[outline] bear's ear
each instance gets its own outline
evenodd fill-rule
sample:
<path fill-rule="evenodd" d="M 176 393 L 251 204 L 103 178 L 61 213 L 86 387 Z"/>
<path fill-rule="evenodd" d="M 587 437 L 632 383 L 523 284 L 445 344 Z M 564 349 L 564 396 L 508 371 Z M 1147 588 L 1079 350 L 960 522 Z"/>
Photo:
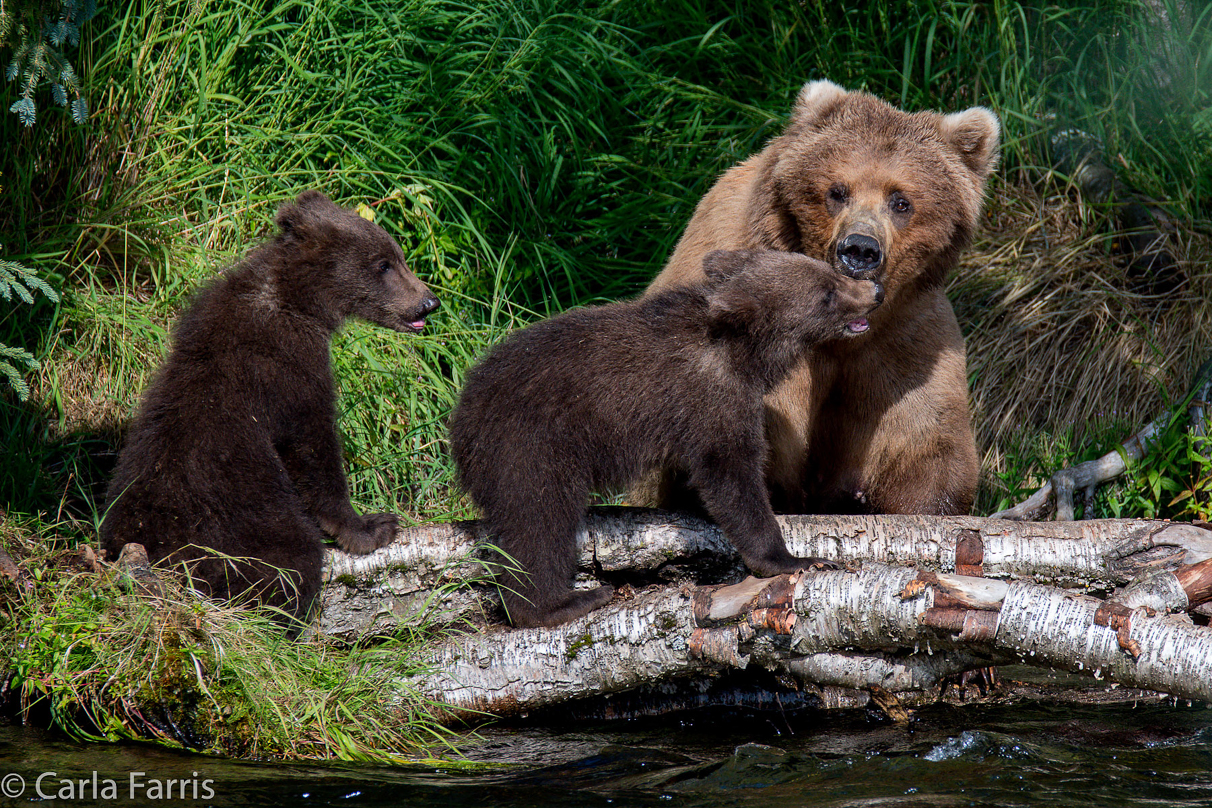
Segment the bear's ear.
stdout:
<path fill-rule="evenodd" d="M 714 250 L 705 256 L 703 262 L 704 273 L 710 283 L 719 283 L 735 276 L 751 263 L 752 251 Z"/>
<path fill-rule="evenodd" d="M 982 181 L 988 178 L 998 162 L 1000 134 L 999 120 L 993 112 L 983 107 L 973 107 L 962 112 L 949 114 L 943 117 L 939 127 L 943 139 L 956 149 L 964 163 Z"/>
<path fill-rule="evenodd" d="M 329 209 L 337 207 L 325 194 L 315 190 L 308 190 L 301 193 L 295 202 L 298 207 L 318 210 L 321 209 Z"/>
<path fill-rule="evenodd" d="M 756 320 L 760 313 L 760 303 L 751 291 L 736 283 L 727 283 L 709 292 L 707 296 L 709 321 L 717 326 L 742 327 L 747 323 Z"/>
<path fill-rule="evenodd" d="M 277 212 L 275 220 L 284 236 L 304 237 L 308 229 L 307 223 L 310 218 L 305 210 L 292 202 L 281 205 Z"/>
<path fill-rule="evenodd" d="M 304 192 L 293 202 L 285 203 L 278 209 L 275 221 L 281 229 L 283 235 L 303 240 L 316 237 L 322 224 L 332 219 L 332 213 L 341 211 L 328 197 L 318 191 L 310 190 Z"/>
<path fill-rule="evenodd" d="M 835 83 L 825 80 L 806 82 L 801 89 L 792 110 L 792 123 L 809 127 L 818 125 L 828 118 L 839 106 L 849 92 Z"/>

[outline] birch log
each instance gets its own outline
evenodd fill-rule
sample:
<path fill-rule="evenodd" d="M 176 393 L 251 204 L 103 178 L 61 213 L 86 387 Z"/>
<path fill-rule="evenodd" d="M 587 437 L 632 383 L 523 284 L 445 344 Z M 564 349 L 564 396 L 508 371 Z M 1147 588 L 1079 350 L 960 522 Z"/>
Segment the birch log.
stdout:
<path fill-rule="evenodd" d="M 1095 520 L 1079 522 L 1018 522 L 974 517 L 886 516 L 781 516 L 778 520 L 792 554 L 824 557 L 848 564 L 872 561 L 997 578 L 1034 578 L 1044 582 L 1091 591 L 1108 591 L 1127 584 L 1145 570 L 1171 569 L 1212 558 L 1212 532 L 1184 524 L 1142 520 Z M 491 586 L 484 585 L 486 573 L 475 554 L 489 539 L 478 522 L 427 525 L 404 529 L 394 543 L 366 556 L 352 556 L 335 549 L 328 550 L 319 632 L 348 641 L 370 633 L 386 631 L 424 608 L 432 609 L 443 623 L 467 620 L 479 625 L 492 622 L 498 606 Z M 631 578 L 641 584 L 682 581 L 700 584 L 739 579 L 744 573 L 736 552 L 714 525 L 692 517 L 649 509 L 612 507 L 592 509 L 581 529 L 581 565 L 586 586 L 597 572 L 619 585 Z"/>
<path fill-rule="evenodd" d="M 980 580 L 943 579 L 907 568 L 870 563 L 858 571 L 824 571 L 743 581 L 726 587 L 664 588 L 612 605 L 561 627 L 468 633 L 445 643 L 435 659 L 435 673 L 408 685 L 462 718 L 479 713 L 508 716 L 590 695 L 603 695 L 684 676 L 757 665 L 796 676 L 812 684 L 898 692 L 931 690 L 947 675 L 1008 659 L 1069 670 L 1183 697 L 1212 701 L 1212 630 L 1135 610 L 1062 589 L 1020 581 L 982 589 Z M 956 588 L 983 592 L 992 598 L 975 611 L 936 606 L 939 594 Z"/>
<path fill-rule="evenodd" d="M 1212 698 L 1212 630 L 1150 614 L 1185 610 L 1212 597 L 1212 532 L 1189 525 L 1134 520 L 1028 523 L 970 517 L 884 516 L 786 516 L 779 519 L 791 553 L 835 559 L 847 569 L 711 585 L 744 577 L 737 555 L 714 526 L 690 517 L 643 509 L 607 508 L 592 510 L 581 530 L 583 583 L 604 577 L 621 590 L 611 605 L 558 628 L 511 630 L 501 624 L 498 604 L 477 553 L 489 538 L 477 522 L 410 528 L 389 547 L 359 558 L 330 551 L 319 631 L 349 640 L 386 629 L 425 606 L 442 621 L 467 627 L 436 648 L 433 675 L 406 683 L 447 707 L 451 715 L 515 714 L 560 702 L 756 665 L 820 687 L 923 694 L 958 672 L 1013 659 L 1108 676 L 1113 680 L 1194 698 Z M 1112 602 L 1091 596 L 1113 592 Z"/>

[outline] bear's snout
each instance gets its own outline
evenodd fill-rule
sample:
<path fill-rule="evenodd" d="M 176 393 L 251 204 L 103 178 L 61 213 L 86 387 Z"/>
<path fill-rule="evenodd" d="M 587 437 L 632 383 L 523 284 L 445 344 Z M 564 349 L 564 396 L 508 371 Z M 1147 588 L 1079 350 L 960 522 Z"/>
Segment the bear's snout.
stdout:
<path fill-rule="evenodd" d="M 427 317 L 439 308 L 440 302 L 427 288 L 423 286 L 424 292 L 420 301 L 402 317 L 403 322 L 398 323 L 393 326 L 396 330 L 402 331 L 421 332 L 425 326 Z"/>
<path fill-rule="evenodd" d="M 884 289 L 882 284 L 872 279 L 851 279 L 843 275 L 838 278 L 838 287 L 833 297 L 837 312 L 843 325 L 842 331 L 845 336 L 852 336 L 864 333 L 869 329 L 868 315 L 880 305 L 884 298 Z"/>
<path fill-rule="evenodd" d="M 839 241 L 836 250 L 838 262 L 847 275 L 857 278 L 869 278 L 881 269 L 883 262 L 883 252 L 879 241 L 870 235 L 852 232 Z"/>
<path fill-rule="evenodd" d="M 440 307 L 440 301 L 429 292 L 422 300 L 419 306 L 419 316 L 423 318 L 432 313 Z M 882 300 L 882 291 L 881 298 Z"/>
<path fill-rule="evenodd" d="M 862 279 L 854 282 L 855 288 L 853 304 L 858 314 L 868 314 L 880 306 L 884 299 L 884 287 L 879 281 L 872 279 Z"/>

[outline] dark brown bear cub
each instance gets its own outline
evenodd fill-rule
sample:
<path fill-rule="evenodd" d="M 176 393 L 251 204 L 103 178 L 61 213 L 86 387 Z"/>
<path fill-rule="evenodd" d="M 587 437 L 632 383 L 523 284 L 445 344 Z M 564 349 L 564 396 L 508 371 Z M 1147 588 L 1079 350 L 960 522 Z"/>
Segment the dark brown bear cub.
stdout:
<path fill-rule="evenodd" d="M 151 559 L 189 560 L 197 583 L 216 597 L 227 598 L 245 593 L 279 607 L 298 621 L 306 619 L 321 582 L 323 531 L 333 535 L 342 550 L 365 554 L 392 541 L 398 518 L 390 513 L 360 515 L 351 507 L 335 421 L 335 394 L 329 354 L 330 338 L 347 317 L 358 317 L 398 331 L 419 332 L 439 301 L 407 268 L 402 251 L 386 231 L 311 190 L 279 209 L 276 220 L 282 232 L 201 291 L 178 322 L 169 356 L 142 399 L 110 484 L 100 536 L 111 560 L 130 541 L 144 545 Z M 237 563 L 218 558 L 207 549 L 247 560 Z"/>
<path fill-rule="evenodd" d="M 821 262 L 793 253 L 716 251 L 705 257 L 705 281 L 640 300 L 572 311 L 527 328 L 500 344 L 470 373 L 451 422 L 451 450 L 463 485 L 483 512 L 495 544 L 516 563 L 505 562 L 498 579 L 509 618 L 515 626 L 556 625 L 583 615 L 609 601 L 611 587 L 575 592 L 570 586 L 577 558 L 576 533 L 591 491 L 627 486 L 650 468 L 669 463 L 680 469 L 749 568 L 760 576 L 787 573 L 826 561 L 790 555 L 772 511 L 764 479 L 766 455 L 762 399 L 814 345 L 867 330 L 866 316 L 883 298 L 877 283 L 844 277 Z"/>

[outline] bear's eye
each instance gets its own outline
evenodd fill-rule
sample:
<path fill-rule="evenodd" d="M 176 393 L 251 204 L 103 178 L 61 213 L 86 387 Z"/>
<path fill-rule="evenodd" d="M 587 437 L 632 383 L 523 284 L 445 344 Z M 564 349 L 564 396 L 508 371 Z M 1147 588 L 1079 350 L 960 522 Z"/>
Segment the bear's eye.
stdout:
<path fill-rule="evenodd" d="M 391 270 L 391 265 L 390 261 L 386 260 L 381 260 L 378 264 L 376 268 L 380 274 L 385 274 Z"/>
<path fill-rule="evenodd" d="M 911 212 L 913 208 L 912 203 L 906 197 L 899 193 L 894 193 L 889 200 L 890 209 L 895 213 L 900 214 L 907 214 Z"/>
<path fill-rule="evenodd" d="M 833 184 L 828 191 L 828 197 L 831 202 L 844 203 L 848 200 L 848 190 L 846 186 L 841 184 Z"/>

